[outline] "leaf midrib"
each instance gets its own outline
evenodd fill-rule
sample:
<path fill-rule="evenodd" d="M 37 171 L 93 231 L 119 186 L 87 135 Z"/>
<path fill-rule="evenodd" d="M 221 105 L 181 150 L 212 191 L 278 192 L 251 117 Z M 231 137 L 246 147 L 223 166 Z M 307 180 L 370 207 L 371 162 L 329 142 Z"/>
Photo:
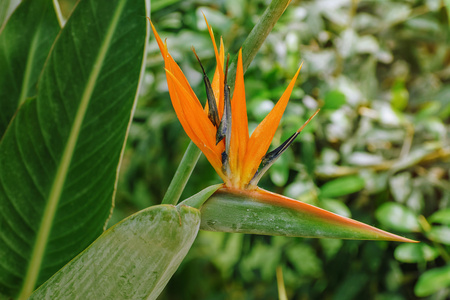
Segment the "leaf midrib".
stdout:
<path fill-rule="evenodd" d="M 48 200 L 42 218 L 42 222 L 37 234 L 36 240 L 22 288 L 17 299 L 25 299 L 29 297 L 34 289 L 38 278 L 48 239 L 50 235 L 51 229 L 65 181 L 75 149 L 77 140 L 81 129 L 83 120 L 85 115 L 98 78 L 110 44 L 121 14 L 125 6 L 125 0 L 122 0 L 118 5 L 101 46 L 90 74 L 77 111 L 74 120 L 65 149 L 64 150 L 50 191 Z"/>

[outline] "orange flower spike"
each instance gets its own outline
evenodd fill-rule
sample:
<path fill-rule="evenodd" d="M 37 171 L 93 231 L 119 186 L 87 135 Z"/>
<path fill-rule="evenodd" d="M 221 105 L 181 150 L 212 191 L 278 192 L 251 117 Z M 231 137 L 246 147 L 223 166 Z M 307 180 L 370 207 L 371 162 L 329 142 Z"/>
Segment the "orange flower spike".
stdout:
<path fill-rule="evenodd" d="M 215 144 L 215 128 L 208 118 L 185 76 L 177 64 L 168 52 L 167 47 L 162 41 L 152 23 L 150 22 L 156 39 L 165 63 L 167 82 L 171 100 L 178 119 L 186 133 L 190 138 L 202 151 L 220 176 L 225 180 L 226 178 L 221 169 L 222 164 L 221 155 L 224 149 L 224 143 Z"/>
<path fill-rule="evenodd" d="M 203 108 L 183 73 L 179 67 L 168 52 L 167 47 L 161 40 L 152 24 L 152 28 L 165 62 L 168 87 L 174 109 L 186 133 L 205 155 L 218 174 L 224 181 L 226 187 L 234 189 L 249 189 L 254 190 L 259 179 L 275 160 L 293 141 L 301 129 L 289 139 L 276 149 L 266 154 L 287 104 L 300 70 L 301 66 L 274 108 L 258 126 L 250 138 L 248 130 L 242 56 L 242 50 L 239 51 L 236 74 L 235 87 L 232 102 L 227 98 L 228 105 L 225 105 L 225 76 L 223 64 L 224 60 L 224 48 L 222 38 L 220 44 L 220 50 L 217 49 L 212 29 L 205 19 L 214 49 L 217 64 L 213 81 L 210 86 L 202 66 L 208 98 L 212 100 L 211 89 L 216 103 L 220 121 L 220 126 L 208 116 L 208 107 Z M 223 120 L 225 106 L 227 107 L 227 118 Z"/>
<path fill-rule="evenodd" d="M 238 57 L 234 93 L 231 103 L 232 115 L 232 127 L 230 151 L 230 163 L 231 171 L 234 176 L 232 180 L 234 186 L 237 186 L 241 180 L 241 173 L 242 165 L 244 161 L 249 137 L 246 103 L 242 57 L 242 49 L 240 49 Z"/>
<path fill-rule="evenodd" d="M 275 106 L 272 110 L 257 127 L 250 138 L 248 143 L 244 161 L 245 166 L 242 171 L 241 178 L 241 182 L 248 184 L 257 171 L 263 157 L 266 153 L 270 145 L 279 123 L 287 105 L 291 93 L 294 87 L 297 78 L 301 69 L 302 65 L 300 66 L 287 88 Z"/>
<path fill-rule="evenodd" d="M 149 17 L 146 18 L 149 20 L 152 30 L 155 36 L 155 38 L 159 47 L 160 51 L 162 54 L 164 60 L 166 60 L 167 54 L 168 56 L 167 49 L 161 39 L 154 26 Z"/>
<path fill-rule="evenodd" d="M 176 114 L 182 126 L 186 133 L 195 144 L 200 143 L 201 143 L 201 140 L 197 135 L 192 129 L 186 117 L 181 105 L 181 100 L 175 88 L 175 83 L 171 83 L 173 82 L 173 80 L 171 76 L 166 76 L 167 78 L 168 88 L 172 104 L 174 108 Z"/>
<path fill-rule="evenodd" d="M 185 76 L 181 69 L 180 68 L 169 53 L 168 52 L 167 47 L 168 46 L 163 43 L 150 19 L 147 16 L 147 18 L 150 22 L 151 26 L 159 47 L 162 55 L 165 62 L 165 68 L 174 74 L 182 83 L 184 87 L 188 90 L 192 97 L 196 98 L 196 96 Z"/>
<path fill-rule="evenodd" d="M 205 114 L 201 106 L 197 105 L 198 101 L 197 99 L 192 99 L 188 92 L 184 88 L 183 86 L 178 80 L 171 72 L 167 71 L 166 75 L 172 79 L 169 84 L 174 86 L 176 94 L 183 101 L 179 101 L 179 105 L 180 105 L 183 111 L 183 115 L 187 121 L 190 127 L 196 135 L 200 140 L 198 143 L 199 144 L 203 143 L 207 147 L 214 149 L 216 148 L 214 136 L 215 134 L 215 128 L 208 118 L 207 119 L 207 114 Z M 219 151 L 221 149 L 216 149 Z"/>
<path fill-rule="evenodd" d="M 220 52 L 218 51 L 214 36 L 213 31 L 206 19 L 206 16 L 203 14 L 213 45 L 215 54 L 216 62 L 216 68 L 212 83 L 213 90 L 217 104 L 219 116 L 220 120 L 222 117 L 224 105 L 224 71 L 223 67 L 224 59 L 224 50 L 223 41 L 221 37 L 220 44 Z"/>
<path fill-rule="evenodd" d="M 215 142 L 215 128 L 212 124 L 201 106 L 194 105 L 195 101 L 190 96 L 188 92 L 184 89 L 182 85 L 172 73 L 166 70 L 167 80 L 173 105 L 181 124 L 186 133 L 205 155 L 220 177 L 225 180 L 226 178 L 221 169 L 222 165 L 221 156 L 224 147 L 223 143 L 216 145 Z"/>
<path fill-rule="evenodd" d="M 220 81 L 221 76 L 220 75 L 219 67 L 216 63 L 216 67 L 215 71 L 211 85 L 216 103 L 217 108 L 219 116 L 220 120 L 221 119 L 223 112 L 223 107 L 224 103 L 223 98 L 224 97 L 220 98 L 221 92 L 221 86 L 222 86 L 223 89 L 223 83 L 221 84 Z M 219 53 L 219 58 L 222 63 L 224 60 L 224 50 L 222 38 L 221 37 L 221 41 Z M 206 105 L 205 108 L 206 112 L 208 112 L 208 105 Z"/>

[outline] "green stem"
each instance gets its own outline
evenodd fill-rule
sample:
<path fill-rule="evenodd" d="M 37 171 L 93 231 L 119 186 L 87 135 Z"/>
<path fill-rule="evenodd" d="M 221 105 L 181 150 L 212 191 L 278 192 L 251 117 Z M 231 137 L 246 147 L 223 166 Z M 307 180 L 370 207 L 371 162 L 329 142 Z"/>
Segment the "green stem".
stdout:
<path fill-rule="evenodd" d="M 169 204 L 176 205 L 193 171 L 200 156 L 201 152 L 199 148 L 191 141 L 178 167 L 174 176 L 164 197 L 161 204 Z"/>
<path fill-rule="evenodd" d="M 287 296 L 284 282 L 283 278 L 282 267 L 280 266 L 278 266 L 276 270 L 276 276 L 277 280 L 278 292 L 279 300 L 286 300 L 288 299 Z"/>
<path fill-rule="evenodd" d="M 449 26 L 450 24 L 450 0 L 444 0 L 444 4 L 446 8 L 447 12 L 448 22 L 449 20 Z"/>
<path fill-rule="evenodd" d="M 269 5 L 242 45 L 243 70 L 245 72 L 259 50 L 265 40 L 291 1 L 292 0 L 273 0 Z M 236 74 L 235 74 L 237 58 L 237 54 L 233 60 L 232 64 L 230 65 L 228 81 L 231 89 L 233 90 Z"/>
<path fill-rule="evenodd" d="M 264 41 L 280 17 L 291 1 L 292 0 L 273 0 L 263 14 L 258 22 L 252 30 L 242 46 L 243 70 L 245 72 Z M 161 204 L 169 204 L 176 205 L 193 171 L 201 153 L 199 149 L 191 141 L 186 151 L 163 199 Z M 234 61 L 229 68 L 229 81 L 231 89 L 234 87 L 236 67 L 236 61 Z"/>

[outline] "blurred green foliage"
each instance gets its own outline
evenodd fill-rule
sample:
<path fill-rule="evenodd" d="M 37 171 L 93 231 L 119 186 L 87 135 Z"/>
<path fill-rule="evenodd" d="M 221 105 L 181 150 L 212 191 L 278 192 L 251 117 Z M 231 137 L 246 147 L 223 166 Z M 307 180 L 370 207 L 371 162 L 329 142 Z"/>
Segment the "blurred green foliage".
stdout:
<path fill-rule="evenodd" d="M 413 299 L 420 297 L 447 299 L 450 295 L 450 45 L 449 16 L 442 0 L 373 1 L 337 0 L 298 1 L 294 0 L 271 33 L 245 75 L 246 91 L 250 130 L 254 129 L 279 98 L 301 62 L 304 62 L 301 74 L 273 143 L 277 146 L 301 126 L 317 107 L 324 108 L 261 181 L 262 187 L 417 240 L 422 243 L 405 245 L 383 242 L 323 240 L 201 232 L 189 255 L 163 293 L 161 299 L 277 299 L 276 268 L 281 265 L 288 299 L 329 299 L 338 300 L 361 299 Z M 136 211 L 160 202 L 189 141 L 175 116 L 166 87 L 163 62 L 155 42 L 151 37 L 147 71 L 123 162 L 112 224 Z M 213 50 L 202 16 L 202 11 L 214 29 L 216 38 L 223 37 L 226 50 L 234 57 L 269 1 L 211 0 L 152 0 L 152 19 L 162 38 L 166 38 L 171 54 L 180 65 L 200 99 L 205 99 L 200 69 L 189 47 L 194 46 L 211 77 L 214 65 Z M 184 193 L 185 198 L 221 180 L 202 156 Z"/>

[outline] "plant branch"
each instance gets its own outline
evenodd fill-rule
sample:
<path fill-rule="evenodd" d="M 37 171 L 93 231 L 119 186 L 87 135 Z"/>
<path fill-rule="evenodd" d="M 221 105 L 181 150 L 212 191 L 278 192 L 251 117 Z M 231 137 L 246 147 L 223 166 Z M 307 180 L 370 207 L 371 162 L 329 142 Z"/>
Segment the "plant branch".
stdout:
<path fill-rule="evenodd" d="M 243 72 L 245 72 L 256 55 L 265 40 L 291 1 L 292 0 L 273 0 L 269 5 L 242 45 Z M 229 69 L 229 78 L 228 80 L 231 90 L 233 90 L 236 76 L 235 72 L 236 70 L 237 54 L 233 59 Z"/>

